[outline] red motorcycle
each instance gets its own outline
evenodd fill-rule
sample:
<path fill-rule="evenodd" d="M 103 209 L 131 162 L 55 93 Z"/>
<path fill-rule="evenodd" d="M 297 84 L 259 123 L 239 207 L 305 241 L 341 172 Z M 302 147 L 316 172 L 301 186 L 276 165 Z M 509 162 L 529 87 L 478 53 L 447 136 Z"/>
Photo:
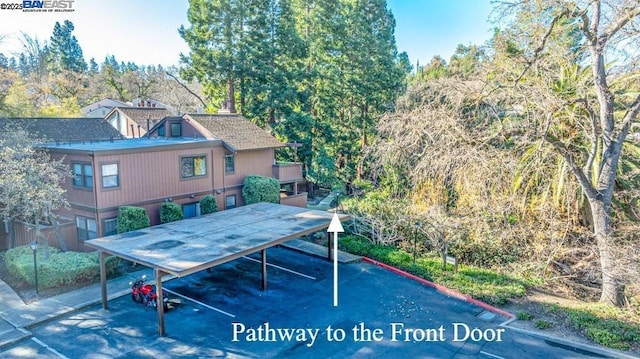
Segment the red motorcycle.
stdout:
<path fill-rule="evenodd" d="M 131 296 L 133 301 L 139 303 L 146 305 L 146 306 L 156 308 L 157 306 L 157 294 L 154 285 L 149 284 L 145 283 L 146 275 L 143 275 L 141 278 L 129 283 L 131 287 L 132 292 Z M 164 295 L 165 293 L 163 291 L 163 306 L 165 311 L 174 308 L 170 304 L 169 299 Z"/>

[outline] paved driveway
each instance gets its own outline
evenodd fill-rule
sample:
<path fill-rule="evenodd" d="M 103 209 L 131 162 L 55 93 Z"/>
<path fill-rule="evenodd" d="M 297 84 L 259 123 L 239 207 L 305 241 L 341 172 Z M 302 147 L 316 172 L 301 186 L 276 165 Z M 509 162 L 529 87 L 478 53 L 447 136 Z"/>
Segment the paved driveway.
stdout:
<path fill-rule="evenodd" d="M 109 301 L 109 311 L 96 305 L 30 329 L 34 338 L 4 349 L 1 357 L 100 358 L 170 358 L 215 357 L 238 358 L 251 357 L 272 358 L 555 358 L 595 357 L 590 353 L 551 345 L 543 340 L 518 333 L 500 325 L 506 318 L 485 311 L 479 307 L 444 295 L 424 285 L 368 263 L 339 265 L 339 306 L 333 307 L 333 268 L 331 262 L 282 248 L 273 248 L 268 251 L 268 262 L 286 269 L 270 266 L 268 270 L 268 290 L 261 291 L 261 265 L 253 259 L 242 258 L 218 267 L 165 283 L 169 297 L 182 298 L 182 304 L 166 315 L 166 337 L 158 337 L 156 311 L 134 303 L 128 295 Z"/>

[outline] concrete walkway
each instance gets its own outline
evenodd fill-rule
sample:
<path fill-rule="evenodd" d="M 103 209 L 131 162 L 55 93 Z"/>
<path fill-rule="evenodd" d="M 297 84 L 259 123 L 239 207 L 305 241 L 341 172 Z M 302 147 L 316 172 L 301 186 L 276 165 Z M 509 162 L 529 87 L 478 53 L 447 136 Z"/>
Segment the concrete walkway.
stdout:
<path fill-rule="evenodd" d="M 321 210 L 328 210 L 332 208 L 331 205 L 334 200 L 335 200 L 336 196 L 336 192 L 332 191 L 331 191 L 327 197 L 326 197 L 317 204 L 316 205 L 308 204 L 308 208 L 312 209 Z"/>
<path fill-rule="evenodd" d="M 4 281 L 0 280 L 0 327 L 0 348 L 7 346 L 31 336 L 29 328 L 64 315 L 101 302 L 101 287 L 99 283 L 56 296 L 25 304 L 17 294 Z M 145 269 L 109 280 L 107 286 L 108 299 L 112 299 L 130 293 L 129 282 L 146 274 L 149 278 L 153 277 L 153 270 L 143 267 Z"/>
<path fill-rule="evenodd" d="M 295 239 L 281 244 L 281 246 L 317 257 L 324 258 L 328 258 L 328 251 L 327 247 L 306 241 L 297 239 Z M 341 251 L 338 251 L 338 262 L 346 264 L 361 261 L 362 257 L 345 252 Z"/>

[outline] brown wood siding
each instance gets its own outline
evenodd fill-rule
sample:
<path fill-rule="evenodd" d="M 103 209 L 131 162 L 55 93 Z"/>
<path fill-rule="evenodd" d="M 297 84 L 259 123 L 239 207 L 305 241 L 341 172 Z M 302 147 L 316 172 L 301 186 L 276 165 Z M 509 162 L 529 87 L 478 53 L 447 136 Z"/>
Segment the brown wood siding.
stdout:
<path fill-rule="evenodd" d="M 286 164 L 278 164 L 273 166 L 273 177 L 277 179 L 282 183 L 299 181 L 302 180 L 302 163 L 288 163 Z"/>
<path fill-rule="evenodd" d="M 159 212 L 162 202 L 169 199 L 180 205 L 197 202 L 208 193 L 215 194 L 219 210 L 225 210 L 225 196 L 236 195 L 236 206 L 244 205 L 241 189 L 245 177 L 252 174 L 271 177 L 273 173 L 274 149 L 268 149 L 238 152 L 235 157 L 235 173 L 231 175 L 224 175 L 226 149 L 220 145 L 207 148 L 182 149 L 128 153 L 95 154 L 95 158 L 88 154 L 68 154 L 52 153 L 53 158 L 64 158 L 64 162 L 69 166 L 74 162 L 89 163 L 93 165 L 94 190 L 75 188 L 71 177 L 62 184 L 71 208 L 58 211 L 60 218 L 68 219 L 72 224 L 72 229 L 66 234 L 68 247 L 80 250 L 88 250 L 77 238 L 75 222 L 77 216 L 87 217 L 96 220 L 98 236 L 104 236 L 104 220 L 117 217 L 119 207 L 125 205 L 144 207 L 152 225 L 159 225 Z M 181 178 L 180 167 L 180 158 L 191 156 L 206 156 L 207 175 L 201 177 Z M 102 164 L 118 163 L 119 186 L 115 188 L 102 188 Z"/>
<path fill-rule="evenodd" d="M 181 122 L 182 126 L 182 137 L 187 137 L 191 138 L 195 136 L 195 137 L 200 138 L 204 138 L 205 136 L 196 129 L 187 121 L 182 120 Z"/>
<path fill-rule="evenodd" d="M 212 157 L 211 149 L 199 148 L 156 152 L 150 152 L 96 156 L 96 179 L 98 183 L 98 198 L 99 208 L 107 208 L 126 204 L 161 200 L 177 196 L 182 196 L 203 191 L 212 191 L 213 185 L 213 170 L 211 165 Z M 191 178 L 181 178 L 180 168 L 181 158 L 191 156 L 206 156 L 207 175 Z M 101 164 L 118 163 L 119 183 L 119 188 L 102 188 L 102 181 Z"/>
<path fill-rule="evenodd" d="M 66 192 L 66 198 L 70 205 L 80 205 L 95 208 L 95 196 L 93 190 L 79 187 L 73 187 L 73 178 L 66 178 L 61 186 Z M 72 163 L 81 163 L 92 164 L 93 159 L 89 155 L 83 154 L 71 154 L 61 155 L 56 153 L 51 155 L 52 159 L 58 160 L 64 158 L 63 162 L 72 170 Z M 95 169 L 94 167 L 94 188 L 95 186 Z"/>
<path fill-rule="evenodd" d="M 235 154 L 235 172 L 232 174 L 227 174 L 224 179 L 226 188 L 227 187 L 242 185 L 246 176 L 251 175 L 257 175 L 267 177 L 272 177 L 273 173 L 272 169 L 275 156 L 273 149 L 261 149 L 263 150 L 242 151 Z M 224 157 L 223 159 L 223 170 L 224 168 Z"/>
<path fill-rule="evenodd" d="M 26 223 L 19 221 L 14 221 L 15 242 L 16 246 L 27 246 L 34 240 L 36 240 L 36 234 L 35 225 Z M 75 251 L 80 251 L 87 250 L 87 248 L 76 240 L 76 229 L 75 222 L 66 222 L 59 225 L 60 232 L 64 240 L 68 250 Z M 53 227 L 49 226 L 40 226 L 40 237 L 38 240 L 41 245 L 44 237 L 48 245 L 59 248 L 61 247 L 55 235 Z"/>
<path fill-rule="evenodd" d="M 295 195 L 281 195 L 279 204 L 305 208 L 307 207 L 307 194 L 306 192 Z"/>

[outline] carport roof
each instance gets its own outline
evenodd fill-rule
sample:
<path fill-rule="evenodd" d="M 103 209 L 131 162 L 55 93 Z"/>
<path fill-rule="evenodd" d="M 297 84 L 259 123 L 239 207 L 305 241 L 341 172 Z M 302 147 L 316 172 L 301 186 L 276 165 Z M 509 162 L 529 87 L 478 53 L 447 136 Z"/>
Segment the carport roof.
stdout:
<path fill-rule="evenodd" d="M 269 203 L 258 203 L 134 231 L 86 241 L 88 246 L 155 269 L 178 276 L 183 276 L 203 270 L 276 245 L 298 237 L 325 229 L 329 226 L 334 213 Z M 339 214 L 340 221 L 346 219 L 347 215 Z"/>

